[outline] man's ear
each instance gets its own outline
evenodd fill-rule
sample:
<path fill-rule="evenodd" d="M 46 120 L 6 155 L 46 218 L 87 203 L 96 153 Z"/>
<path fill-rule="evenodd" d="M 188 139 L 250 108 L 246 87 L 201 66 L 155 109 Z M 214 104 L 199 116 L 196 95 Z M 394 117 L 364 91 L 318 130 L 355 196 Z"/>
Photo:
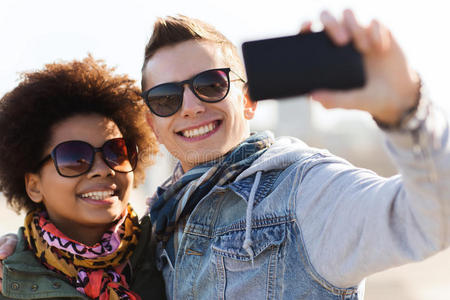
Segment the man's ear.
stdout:
<path fill-rule="evenodd" d="M 42 202 L 44 198 L 43 194 L 42 193 L 41 183 L 39 175 L 34 173 L 26 173 L 24 177 L 26 191 L 29 197 L 33 202 L 38 203 Z"/>
<path fill-rule="evenodd" d="M 247 89 L 244 89 L 244 95 L 243 93 L 244 99 L 244 115 L 245 119 L 250 120 L 254 117 L 257 106 L 257 102 L 251 100 L 247 91 Z"/>
<path fill-rule="evenodd" d="M 146 112 L 145 115 L 147 123 L 151 128 L 157 139 L 159 143 L 161 143 L 158 132 L 157 131 L 154 125 L 154 122 L 153 117 L 154 117 L 151 112 Z"/>

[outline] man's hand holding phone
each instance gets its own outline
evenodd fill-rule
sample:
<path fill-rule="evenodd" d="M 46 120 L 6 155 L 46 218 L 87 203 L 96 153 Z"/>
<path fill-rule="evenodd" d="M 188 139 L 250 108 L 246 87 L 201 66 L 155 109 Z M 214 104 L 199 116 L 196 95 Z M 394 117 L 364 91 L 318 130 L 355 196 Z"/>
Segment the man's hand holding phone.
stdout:
<path fill-rule="evenodd" d="M 360 25 L 350 9 L 343 12 L 342 20 L 338 20 L 327 11 L 323 12 L 320 17 L 326 34 L 318 33 L 311 34 L 311 22 L 304 23 L 298 36 L 248 42 L 243 44 L 243 53 L 247 71 L 250 96 L 255 100 L 271 98 L 279 98 L 308 93 L 326 108 L 334 108 L 357 109 L 367 111 L 378 121 L 386 125 L 396 124 L 405 113 L 417 104 L 420 87 L 419 77 L 408 65 L 404 54 L 388 29 L 375 19 L 367 26 Z"/>
<path fill-rule="evenodd" d="M 366 84 L 363 88 L 349 91 L 315 91 L 311 93 L 313 99 L 320 102 L 325 108 L 335 108 L 358 109 L 369 112 L 376 119 L 386 124 L 395 124 L 406 110 L 414 106 L 418 97 L 420 86 L 420 81 L 418 76 L 409 66 L 404 54 L 388 29 L 378 21 L 374 20 L 366 27 L 362 26 L 356 19 L 352 11 L 345 10 L 342 21 L 337 20 L 327 12 L 321 13 L 321 20 L 327 33 L 334 42 L 339 45 L 347 44 L 351 39 L 355 46 L 363 56 L 366 72 Z M 308 23 L 302 30 L 308 31 Z"/>

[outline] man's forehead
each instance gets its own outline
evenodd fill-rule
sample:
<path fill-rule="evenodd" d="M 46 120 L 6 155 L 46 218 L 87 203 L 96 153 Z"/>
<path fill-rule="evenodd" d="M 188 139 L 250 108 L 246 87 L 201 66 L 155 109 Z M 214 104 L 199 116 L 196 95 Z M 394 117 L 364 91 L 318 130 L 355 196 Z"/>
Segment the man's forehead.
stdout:
<path fill-rule="evenodd" d="M 214 68 L 226 67 L 223 54 L 219 45 L 212 42 L 191 40 L 172 46 L 167 46 L 160 49 L 149 59 L 143 71 L 145 81 L 143 86 L 147 89 L 155 85 L 167 82 L 185 80 L 202 71 Z"/>

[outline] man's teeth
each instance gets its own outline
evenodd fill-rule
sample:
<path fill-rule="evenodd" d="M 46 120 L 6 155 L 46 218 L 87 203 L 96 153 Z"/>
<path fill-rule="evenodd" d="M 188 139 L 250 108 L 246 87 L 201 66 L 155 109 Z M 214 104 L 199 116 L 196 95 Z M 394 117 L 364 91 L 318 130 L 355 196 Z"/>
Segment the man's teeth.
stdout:
<path fill-rule="evenodd" d="M 212 123 L 205 125 L 195 129 L 188 130 L 182 131 L 182 135 L 185 137 L 191 138 L 199 136 L 206 134 L 210 132 L 216 128 L 216 124 L 215 123 Z"/>
<path fill-rule="evenodd" d="M 85 193 L 80 195 L 81 198 L 88 198 L 96 200 L 102 200 L 114 195 L 114 191 L 95 191 L 97 192 L 93 192 Z"/>

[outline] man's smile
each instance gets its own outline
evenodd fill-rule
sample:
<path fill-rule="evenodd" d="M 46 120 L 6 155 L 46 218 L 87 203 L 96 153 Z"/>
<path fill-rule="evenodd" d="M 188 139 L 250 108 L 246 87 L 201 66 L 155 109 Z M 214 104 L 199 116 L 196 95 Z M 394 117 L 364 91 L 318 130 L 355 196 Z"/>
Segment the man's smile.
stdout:
<path fill-rule="evenodd" d="M 210 135 L 217 131 L 222 122 L 221 120 L 217 120 L 210 122 L 198 126 L 190 127 L 186 129 L 177 132 L 177 134 L 185 138 L 192 139 L 194 139 L 200 137 L 205 137 Z"/>

